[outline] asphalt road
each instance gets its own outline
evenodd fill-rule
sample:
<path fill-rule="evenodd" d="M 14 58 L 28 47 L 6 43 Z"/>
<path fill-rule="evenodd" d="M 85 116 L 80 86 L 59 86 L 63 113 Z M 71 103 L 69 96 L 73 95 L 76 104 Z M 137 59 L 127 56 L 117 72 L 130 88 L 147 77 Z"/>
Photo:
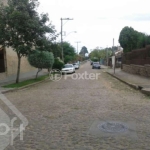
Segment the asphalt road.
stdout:
<path fill-rule="evenodd" d="M 23 134 L 23 141 L 20 141 L 19 135 L 14 141 L 13 146 L 8 146 L 5 150 L 150 150 L 150 98 L 131 88 L 103 72 L 104 69 L 97 70 L 92 68 L 89 61 L 88 63 L 83 64 L 80 69 L 76 71 L 76 75 L 71 74 L 63 77 L 60 81 L 56 82 L 50 80 L 23 90 L 5 94 L 9 101 L 14 104 L 17 109 L 28 119 L 29 123 Z M 8 107 L 1 103 L 0 105 L 7 114 L 11 117 L 17 116 L 11 112 Z M 123 130 L 125 126 L 127 130 Z"/>

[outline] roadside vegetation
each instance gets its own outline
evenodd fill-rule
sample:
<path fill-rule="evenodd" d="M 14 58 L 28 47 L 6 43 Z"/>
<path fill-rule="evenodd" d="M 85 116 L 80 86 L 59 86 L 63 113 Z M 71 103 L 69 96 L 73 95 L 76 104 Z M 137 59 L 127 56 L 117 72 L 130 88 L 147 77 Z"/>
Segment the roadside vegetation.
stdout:
<path fill-rule="evenodd" d="M 103 49 L 95 48 L 90 54 L 89 56 L 92 61 L 102 61 L 100 60 L 104 61 L 108 58 L 106 57 L 110 57 L 112 54 L 113 49 L 111 48 L 107 48 Z"/>
<path fill-rule="evenodd" d="M 35 66 L 33 67 L 38 68 L 37 74 L 36 75 L 36 79 L 37 77 L 39 72 L 43 70 L 41 69 L 48 69 L 49 75 L 50 73 L 50 69 L 51 71 L 54 62 L 54 58 L 53 53 L 47 51 L 43 51 L 35 50 L 28 56 L 28 60 L 31 66 Z"/>
<path fill-rule="evenodd" d="M 19 83 L 21 66 L 21 57 L 27 57 L 30 64 L 31 65 L 38 69 L 36 76 L 37 79 L 38 74 L 43 68 L 47 69 L 49 74 L 52 68 L 61 69 L 64 63 L 71 63 L 80 60 L 80 61 L 84 60 L 84 56 L 79 55 L 75 52 L 75 48 L 71 44 L 67 42 L 63 42 L 63 50 L 64 62 L 62 62 L 62 52 L 61 43 L 55 42 L 58 36 L 59 35 L 55 29 L 55 27 L 51 22 L 49 18 L 48 14 L 43 14 L 45 13 L 40 14 L 36 11 L 39 5 L 38 0 L 23 0 L 19 1 L 15 0 L 8 0 L 8 5 L 4 5 L 0 3 L 0 44 L 2 48 L 10 47 L 16 52 L 18 60 L 17 67 L 16 79 L 16 83 Z M 54 63 L 54 68 L 53 66 Z"/>
<path fill-rule="evenodd" d="M 31 79 L 19 82 L 20 83 L 18 83 L 9 84 L 2 87 L 6 88 L 18 88 L 26 86 L 32 84 L 42 81 L 44 81 L 47 77 L 48 79 L 48 75 L 44 75 L 44 76 L 37 77 L 36 79 L 34 78 L 35 79 Z"/>
<path fill-rule="evenodd" d="M 8 0 L 8 5 L 5 5 L 5 7 L 2 3 L 0 6 L 0 45 L 5 48 L 6 47 L 11 47 L 16 52 L 18 60 L 17 74 L 16 79 L 16 83 L 19 83 L 21 60 L 22 57 L 26 57 L 34 50 L 39 47 L 44 47 L 44 45 L 46 46 L 51 42 L 56 39 L 57 36 L 56 31 L 54 27 L 50 22 L 49 24 L 49 19 L 48 14 L 40 14 L 36 11 L 39 4 L 37 0 L 24 0 L 20 1 L 12 0 Z"/>
<path fill-rule="evenodd" d="M 119 42 L 125 53 L 127 52 L 131 52 L 133 50 L 143 48 L 147 46 L 145 45 L 150 45 L 150 35 L 148 35 L 146 34 L 135 30 L 131 27 L 125 26 L 121 31 L 119 37 Z"/>

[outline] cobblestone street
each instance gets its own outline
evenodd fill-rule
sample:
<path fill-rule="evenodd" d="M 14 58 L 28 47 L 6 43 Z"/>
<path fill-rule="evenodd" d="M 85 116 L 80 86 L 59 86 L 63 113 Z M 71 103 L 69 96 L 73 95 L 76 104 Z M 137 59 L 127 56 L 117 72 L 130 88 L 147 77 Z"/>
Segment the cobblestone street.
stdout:
<path fill-rule="evenodd" d="M 24 140 L 20 142 L 19 135 L 15 140 L 13 146 L 8 146 L 5 150 L 150 150 L 150 97 L 144 95 L 112 77 L 104 72 L 104 69 L 97 70 L 92 68 L 89 61 L 88 63 L 83 64 L 80 69 L 75 72 L 78 73 L 84 73 L 86 70 L 88 73 L 101 73 L 98 77 L 98 79 L 92 80 L 87 80 L 81 79 L 77 80 L 71 79 L 71 75 L 67 75 L 66 81 L 64 78 L 57 82 L 50 81 L 50 80 L 29 88 L 4 94 L 28 120 L 29 124 L 24 132 Z M 127 123 L 132 122 L 135 126 L 133 130 L 126 136 L 122 135 L 116 136 L 111 135 L 106 137 L 103 133 L 98 135 L 90 132 L 91 128 L 95 122 L 104 121 L 109 121 L 107 120 L 115 121 L 119 121 Z M 10 116 L 13 116 L 6 106 L 1 105 L 2 107 Z"/>

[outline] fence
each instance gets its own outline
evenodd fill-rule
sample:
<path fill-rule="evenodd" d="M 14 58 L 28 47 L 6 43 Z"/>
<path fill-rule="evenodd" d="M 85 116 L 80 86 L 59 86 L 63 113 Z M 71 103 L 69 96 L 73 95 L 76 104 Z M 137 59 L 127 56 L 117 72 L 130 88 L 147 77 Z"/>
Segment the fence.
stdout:
<path fill-rule="evenodd" d="M 147 47 L 140 49 L 130 51 L 132 52 L 124 53 L 123 56 L 123 64 L 127 64 L 128 65 L 132 64 L 137 65 L 142 65 L 142 66 L 146 64 L 150 64 L 150 45 L 145 46 Z"/>

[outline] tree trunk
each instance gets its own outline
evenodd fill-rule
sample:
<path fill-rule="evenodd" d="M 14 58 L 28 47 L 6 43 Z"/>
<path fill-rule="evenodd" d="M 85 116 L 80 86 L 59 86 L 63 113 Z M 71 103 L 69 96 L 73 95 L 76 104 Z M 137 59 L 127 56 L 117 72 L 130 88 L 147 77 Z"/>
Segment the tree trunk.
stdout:
<path fill-rule="evenodd" d="M 48 71 L 49 79 L 52 71 L 52 65 L 49 69 L 48 67 Z"/>
<path fill-rule="evenodd" d="M 18 58 L 18 63 L 17 72 L 16 83 L 19 83 L 20 71 L 21 58 L 20 54 L 17 54 Z"/>
<path fill-rule="evenodd" d="M 48 75 L 50 78 L 51 71 L 50 67 L 49 69 L 48 67 Z"/>
<path fill-rule="evenodd" d="M 39 68 L 38 69 L 38 70 L 36 74 L 36 80 L 38 76 L 38 73 L 43 69 Z"/>

